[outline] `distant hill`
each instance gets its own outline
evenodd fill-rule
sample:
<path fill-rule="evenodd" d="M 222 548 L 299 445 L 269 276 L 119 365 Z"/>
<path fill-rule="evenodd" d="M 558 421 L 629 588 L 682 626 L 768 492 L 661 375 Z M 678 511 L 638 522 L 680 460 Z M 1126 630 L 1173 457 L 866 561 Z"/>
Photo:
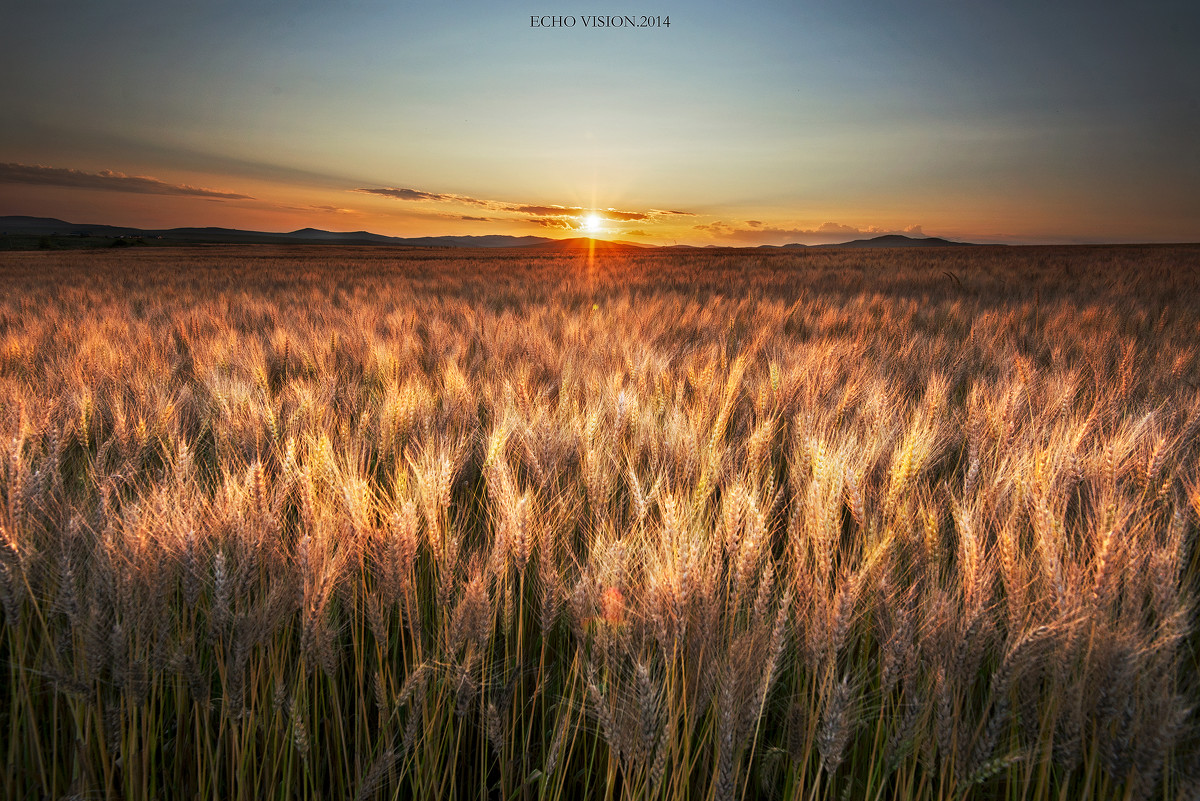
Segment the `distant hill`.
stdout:
<path fill-rule="evenodd" d="M 951 241 L 937 237 L 929 237 L 917 238 L 899 234 L 889 234 L 867 239 L 860 239 L 838 244 L 819 245 L 814 247 L 864 247 L 868 248 L 881 247 L 931 247 L 964 246 L 973 244 Z"/>
<path fill-rule="evenodd" d="M 166 229 L 147 229 L 91 224 L 72 223 L 53 218 L 3 215 L 0 219 L 0 237 L 11 239 L 51 237 L 77 238 L 84 247 L 119 240 L 140 239 L 149 244 L 326 244 L 439 248 L 509 248 L 520 247 L 552 252 L 591 250 L 613 251 L 652 248 L 659 246 L 620 240 L 614 241 L 584 237 L 556 239 L 546 237 L 493 235 L 469 236 L 392 237 L 364 231 L 338 232 L 309 228 L 288 232 L 264 232 L 214 227 L 185 227 Z M 808 246 L 797 243 L 778 246 L 761 245 L 767 249 L 929 247 L 966 246 L 973 243 L 955 242 L 936 237 L 916 238 L 897 233 L 842 243 Z M 708 245 L 709 249 L 726 246 Z M 669 246 L 683 248 L 691 246 Z"/>
<path fill-rule="evenodd" d="M 51 218 L 20 216 L 0 217 L 0 235 L 31 235 L 84 236 L 88 235 L 101 236 L 138 236 L 146 233 L 140 229 L 103 225 L 82 225 Z"/>
<path fill-rule="evenodd" d="M 70 223 L 59 219 L 21 216 L 0 217 L 0 236 L 36 236 L 112 238 L 139 238 L 160 243 L 185 244 L 314 244 L 373 245 L 419 247 L 516 247 L 558 242 L 548 237 L 528 236 L 515 237 L 499 235 L 423 237 L 410 238 L 386 236 L 365 231 L 337 232 L 306 228 L 290 232 L 264 232 L 214 227 L 186 227 L 166 229 L 145 229 L 103 225 Z"/>
<path fill-rule="evenodd" d="M 759 247 L 792 249 L 811 248 L 843 248 L 847 247 L 866 248 L 913 247 L 951 247 L 969 246 L 974 243 L 956 242 L 937 237 L 911 237 L 900 234 L 888 234 L 866 239 L 859 239 L 841 243 L 830 243 L 810 246 L 798 243 L 787 244 L 779 246 L 764 245 Z"/>

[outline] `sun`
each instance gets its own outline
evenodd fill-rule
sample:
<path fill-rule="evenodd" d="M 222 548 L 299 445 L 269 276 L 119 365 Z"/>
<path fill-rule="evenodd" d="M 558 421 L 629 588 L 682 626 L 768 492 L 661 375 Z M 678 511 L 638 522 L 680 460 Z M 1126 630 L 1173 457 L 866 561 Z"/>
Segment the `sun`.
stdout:
<path fill-rule="evenodd" d="M 601 230 L 602 220 L 599 215 L 593 213 L 587 215 L 582 218 L 582 227 L 584 231 L 591 232 L 598 232 Z"/>

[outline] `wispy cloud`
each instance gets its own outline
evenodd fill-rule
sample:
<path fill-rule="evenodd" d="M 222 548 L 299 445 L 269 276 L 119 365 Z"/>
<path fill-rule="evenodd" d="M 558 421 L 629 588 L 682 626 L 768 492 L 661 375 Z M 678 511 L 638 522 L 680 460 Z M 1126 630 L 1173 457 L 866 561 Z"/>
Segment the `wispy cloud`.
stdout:
<path fill-rule="evenodd" d="M 556 205 L 509 205 L 501 207 L 502 210 L 525 214 L 541 216 L 573 216 L 583 213 L 584 209 L 577 207 L 567 207 Z"/>
<path fill-rule="evenodd" d="M 692 226 L 697 230 L 719 239 L 745 244 L 781 244 L 794 243 L 819 244 L 844 241 L 849 238 L 893 234 L 901 234 L 920 237 L 925 236 L 920 225 L 912 225 L 902 229 L 892 229 L 873 226 L 859 227 L 832 222 L 826 222 L 813 229 L 776 227 L 759 220 L 748 220 L 739 224 L 720 221 Z"/>
<path fill-rule="evenodd" d="M 595 211 L 596 216 L 605 220 L 626 222 L 631 221 L 638 221 L 651 219 L 653 215 L 647 212 L 634 212 L 620 211 L 613 209 Z"/>
<path fill-rule="evenodd" d="M 483 199 L 457 194 L 433 192 L 403 187 L 361 187 L 350 191 L 406 201 L 463 204 L 487 209 L 494 212 L 522 215 L 516 219 L 540 226 L 573 230 L 581 229 L 583 217 L 594 216 L 601 220 L 618 223 L 640 221 L 652 223 L 675 216 L 697 216 L 687 211 L 650 209 L 646 211 L 624 210 L 612 208 L 599 209 L 551 204 L 524 203 Z M 503 218 L 464 217 L 462 219 L 498 221 Z"/>
<path fill-rule="evenodd" d="M 102 190 L 144 194 L 167 195 L 223 199 L 253 199 L 247 195 L 170 183 L 152 177 L 132 176 L 109 170 L 92 173 L 74 169 L 12 163 L 0 163 L 0 183 L 7 183 Z"/>
<path fill-rule="evenodd" d="M 580 223 L 575 219 L 566 217 L 534 217 L 528 219 L 527 222 L 545 227 L 569 230 L 576 230 L 581 227 Z"/>
<path fill-rule="evenodd" d="M 372 194 L 401 200 L 418 201 L 439 201 L 450 200 L 452 196 L 428 192 L 407 188 L 400 188 L 386 187 L 384 188 L 357 188 L 351 191 L 368 194 Z"/>
<path fill-rule="evenodd" d="M 553 205 L 515 205 L 505 207 L 501 210 L 544 217 L 567 217 L 594 216 L 602 220 L 623 222 L 649 219 L 653 215 L 649 212 L 625 211 L 613 209 L 589 209 L 581 207 L 572 207 Z"/>
<path fill-rule="evenodd" d="M 306 208 L 313 210 L 330 213 L 341 214 L 361 214 L 357 210 L 353 209 L 329 205 L 313 205 Z"/>
<path fill-rule="evenodd" d="M 410 188 L 394 187 L 381 187 L 377 188 L 363 187 L 350 190 L 354 192 L 375 195 L 401 200 L 415 201 L 451 202 L 479 206 L 493 206 L 498 204 L 466 196 L 454 194 L 429 192 Z"/>

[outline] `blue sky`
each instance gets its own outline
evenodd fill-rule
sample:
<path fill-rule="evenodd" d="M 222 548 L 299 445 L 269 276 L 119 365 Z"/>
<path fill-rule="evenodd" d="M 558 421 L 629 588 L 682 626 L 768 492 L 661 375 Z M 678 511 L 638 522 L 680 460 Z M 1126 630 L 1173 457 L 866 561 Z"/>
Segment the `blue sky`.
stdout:
<path fill-rule="evenodd" d="M 1084 3 L 751 3 L 471 2 L 424 4 L 397 2 L 51 2 L 6 9 L 1 42 L 0 212 L 129 225 L 223 225 L 274 230 L 314 227 L 399 234 L 579 234 L 582 230 L 641 241 L 746 244 L 844 240 L 847 234 L 904 231 L 992 241 L 1200 241 L 1200 58 L 1198 12 L 1182 3 L 1149 3 L 1131 11 Z M 580 18 L 592 14 L 670 16 L 670 28 L 585 29 Z M 530 15 L 576 16 L 575 28 L 531 28 Z"/>

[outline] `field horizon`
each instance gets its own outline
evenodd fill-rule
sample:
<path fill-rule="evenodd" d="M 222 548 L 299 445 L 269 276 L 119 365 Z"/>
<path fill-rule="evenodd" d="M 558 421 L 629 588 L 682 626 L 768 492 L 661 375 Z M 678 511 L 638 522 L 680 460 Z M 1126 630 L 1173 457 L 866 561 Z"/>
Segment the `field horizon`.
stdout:
<path fill-rule="evenodd" d="M 400 249 L 363 245 L 218 245 L 0 252 L 0 728 L 10 769 L 0 782 L 3 797 L 638 799 L 1195 799 L 1200 788 L 1200 270 L 1200 245 L 1058 245 L 894 248 Z"/>
<path fill-rule="evenodd" d="M 316 245 L 429 248 L 527 248 L 537 250 L 573 250 L 582 248 L 693 249 L 698 246 L 634 241 L 595 234 L 581 236 L 576 232 L 564 237 L 494 235 L 472 236 L 439 236 L 433 235 L 402 237 L 380 235 L 369 231 L 329 231 L 310 227 L 291 231 L 256 231 L 231 228 L 186 226 L 167 229 L 74 223 L 55 218 L 9 215 L 0 217 L 0 250 L 76 249 L 112 246 L 264 245 Z M 794 243 L 774 245 L 705 245 L 706 249 L 776 249 L 864 247 L 972 247 L 982 243 L 949 240 L 936 236 L 887 233 L 867 238 L 813 245 Z"/>

